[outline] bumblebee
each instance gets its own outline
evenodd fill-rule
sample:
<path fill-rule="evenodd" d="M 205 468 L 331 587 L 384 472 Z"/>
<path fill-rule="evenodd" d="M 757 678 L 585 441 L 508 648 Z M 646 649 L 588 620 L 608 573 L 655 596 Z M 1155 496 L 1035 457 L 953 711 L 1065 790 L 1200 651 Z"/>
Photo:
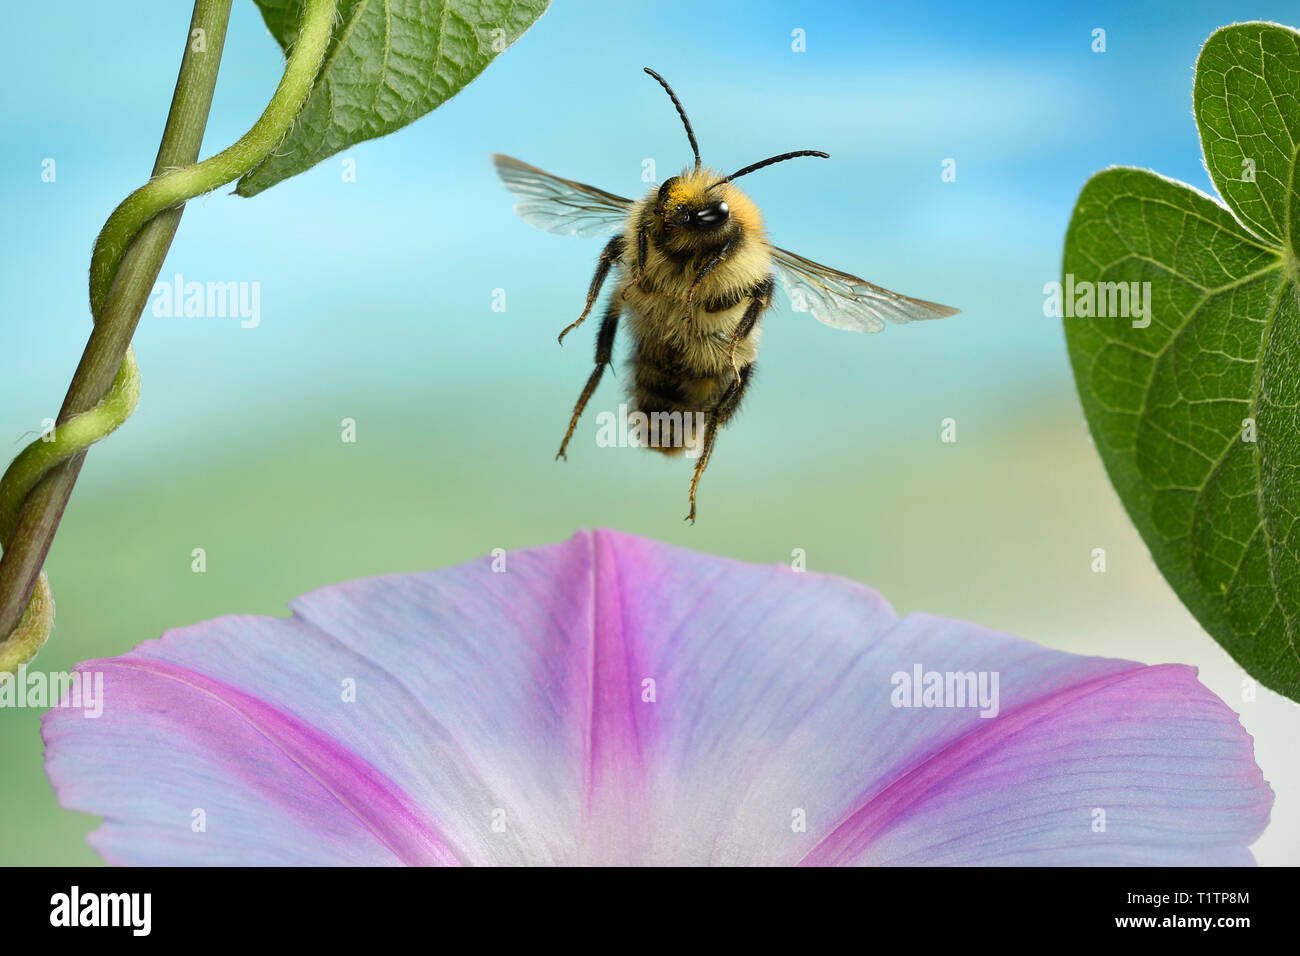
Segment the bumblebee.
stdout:
<path fill-rule="evenodd" d="M 658 73 L 645 69 L 669 95 L 684 125 L 695 163 L 634 201 L 585 184 L 558 177 L 500 153 L 493 160 L 505 186 L 521 200 L 514 210 L 529 223 L 548 232 L 589 237 L 612 235 L 602 251 L 580 316 L 559 334 L 560 343 L 591 314 L 611 270 L 617 269 L 617 286 L 606 307 L 596 339 L 595 364 L 574 408 L 556 459 L 562 458 L 584 409 L 612 360 L 617 329 L 623 317 L 630 337 L 633 411 L 655 425 L 640 443 L 668 455 L 689 451 L 697 456 L 690 487 L 688 521 L 695 521 L 697 490 L 721 428 L 735 415 L 754 373 L 763 315 L 772 304 L 778 275 L 795 307 L 836 328 L 878 333 L 887 324 L 952 316 L 957 309 L 893 292 L 770 244 L 758 206 L 735 185 L 735 180 L 770 165 L 801 157 L 830 158 L 818 150 L 797 150 L 776 155 L 726 175 L 702 165 L 695 134 L 678 96 Z"/>

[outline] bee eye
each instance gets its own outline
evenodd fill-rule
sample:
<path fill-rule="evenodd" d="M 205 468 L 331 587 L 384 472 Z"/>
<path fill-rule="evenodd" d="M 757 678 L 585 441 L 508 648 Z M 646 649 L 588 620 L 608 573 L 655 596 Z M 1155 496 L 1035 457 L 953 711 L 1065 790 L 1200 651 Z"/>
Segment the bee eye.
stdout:
<path fill-rule="evenodd" d="M 688 222 L 691 226 L 706 229 L 711 229 L 726 223 L 729 218 L 729 207 L 725 201 L 719 201 L 691 213 Z"/>

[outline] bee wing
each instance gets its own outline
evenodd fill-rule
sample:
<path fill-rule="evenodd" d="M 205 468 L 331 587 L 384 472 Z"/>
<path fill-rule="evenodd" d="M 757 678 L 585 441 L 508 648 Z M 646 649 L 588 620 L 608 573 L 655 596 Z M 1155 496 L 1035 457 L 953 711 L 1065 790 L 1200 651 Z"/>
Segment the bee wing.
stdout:
<path fill-rule="evenodd" d="M 554 176 L 540 169 L 508 156 L 496 153 L 493 158 L 498 174 L 508 189 L 522 200 L 514 206 L 516 213 L 529 223 L 542 230 L 558 234 L 591 237 L 607 235 L 625 222 L 633 201 L 591 186 Z"/>
<path fill-rule="evenodd" d="M 860 278 L 820 264 L 784 249 L 773 247 L 777 271 L 795 309 L 811 312 L 816 319 L 830 326 L 853 331 L 878 332 L 884 329 L 886 323 L 906 323 L 914 320 L 939 318 L 956 314 L 958 309 L 902 295 L 880 287 Z"/>

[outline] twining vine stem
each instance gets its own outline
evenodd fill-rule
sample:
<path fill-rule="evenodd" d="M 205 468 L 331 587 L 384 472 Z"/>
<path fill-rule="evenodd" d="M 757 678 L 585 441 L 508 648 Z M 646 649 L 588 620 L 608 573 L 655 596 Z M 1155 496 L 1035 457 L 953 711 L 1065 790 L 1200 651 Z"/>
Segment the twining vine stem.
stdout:
<path fill-rule="evenodd" d="M 115 430 L 135 408 L 140 378 L 129 343 L 172 240 L 185 201 L 224 185 L 254 168 L 281 142 L 311 91 L 329 42 L 337 0 L 306 0 L 300 29 L 276 92 L 254 126 L 232 146 L 196 165 L 219 67 L 232 0 L 196 0 L 190 31 L 167 125 L 151 180 L 131 194 L 110 214 L 94 246 L 90 272 L 90 308 L 96 323 L 53 430 L 24 449 L 0 479 L 0 548 L 0 674 L 14 671 L 36 654 L 53 627 L 53 604 L 42 567 L 88 446 Z"/>

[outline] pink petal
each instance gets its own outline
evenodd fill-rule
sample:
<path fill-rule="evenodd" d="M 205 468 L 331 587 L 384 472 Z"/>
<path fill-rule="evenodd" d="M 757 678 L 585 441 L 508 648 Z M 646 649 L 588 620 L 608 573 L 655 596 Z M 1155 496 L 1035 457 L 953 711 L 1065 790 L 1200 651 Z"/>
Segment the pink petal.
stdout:
<path fill-rule="evenodd" d="M 171 633 L 120 658 L 81 665 L 106 672 L 106 713 L 96 721 L 64 708 L 47 714 L 48 769 L 64 805 L 106 816 L 93 841 L 112 860 L 131 863 L 1079 863 L 1246 862 L 1273 802 L 1235 715 L 1180 666 L 1153 667 L 1051 651 L 965 623 L 918 615 L 899 621 L 879 595 L 851 582 L 781 567 L 756 567 L 604 531 L 579 534 L 564 544 L 510 553 L 500 574 L 489 558 L 437 572 L 348 582 L 299 598 L 292 619 L 228 617 Z M 892 704 L 892 674 L 923 669 L 999 674 L 999 716 L 985 719 L 973 708 L 899 708 Z M 206 830 L 193 829 L 194 810 L 205 810 Z"/>

